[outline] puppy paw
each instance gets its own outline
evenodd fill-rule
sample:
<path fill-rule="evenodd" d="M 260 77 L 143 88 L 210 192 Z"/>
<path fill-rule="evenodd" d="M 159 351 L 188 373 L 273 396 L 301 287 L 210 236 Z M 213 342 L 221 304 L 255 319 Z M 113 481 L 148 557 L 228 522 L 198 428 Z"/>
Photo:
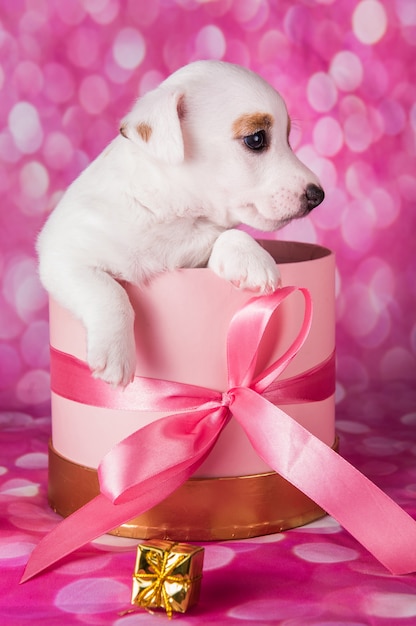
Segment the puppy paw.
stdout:
<path fill-rule="evenodd" d="M 229 281 L 237 287 L 262 294 L 273 293 L 281 284 L 279 271 L 276 263 L 269 253 L 265 250 L 246 233 L 242 231 L 232 230 L 222 233 L 215 243 L 209 261 L 208 265 L 216 274 Z"/>
<path fill-rule="evenodd" d="M 125 387 L 133 380 L 135 371 L 136 357 L 134 336 L 129 333 L 124 333 L 124 337 L 120 333 L 99 338 L 96 336 L 89 337 L 87 360 L 92 373 L 93 377 L 101 379 L 114 387 L 120 386 Z"/>

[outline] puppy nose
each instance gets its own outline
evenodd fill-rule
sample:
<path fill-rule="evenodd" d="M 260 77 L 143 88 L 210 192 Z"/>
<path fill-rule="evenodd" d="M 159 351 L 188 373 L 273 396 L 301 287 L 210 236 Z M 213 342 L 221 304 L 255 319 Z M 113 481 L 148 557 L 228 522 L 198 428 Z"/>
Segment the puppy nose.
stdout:
<path fill-rule="evenodd" d="M 307 210 L 310 211 L 320 204 L 323 200 L 325 195 L 322 188 L 314 184 L 307 185 L 305 193 L 307 201 Z"/>

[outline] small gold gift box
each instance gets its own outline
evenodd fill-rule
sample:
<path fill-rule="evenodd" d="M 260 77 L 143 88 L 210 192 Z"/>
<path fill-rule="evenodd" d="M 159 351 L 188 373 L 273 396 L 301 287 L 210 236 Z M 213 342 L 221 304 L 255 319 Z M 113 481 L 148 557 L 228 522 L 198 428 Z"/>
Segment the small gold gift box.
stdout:
<path fill-rule="evenodd" d="M 162 540 L 152 540 L 138 546 L 137 551 L 135 570 L 133 576 L 132 604 L 148 609 L 157 608 L 165 609 L 169 619 L 174 611 L 183 613 L 198 601 L 202 576 L 202 570 L 204 554 L 204 548 L 194 546 L 184 543 L 178 543 Z"/>

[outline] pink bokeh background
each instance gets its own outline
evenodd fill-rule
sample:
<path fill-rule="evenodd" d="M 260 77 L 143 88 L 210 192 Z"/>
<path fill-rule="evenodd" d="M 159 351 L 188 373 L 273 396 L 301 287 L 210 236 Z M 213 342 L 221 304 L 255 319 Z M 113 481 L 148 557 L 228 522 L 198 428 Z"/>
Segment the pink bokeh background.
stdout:
<path fill-rule="evenodd" d="M 34 244 L 39 230 L 65 188 L 117 133 L 118 123 L 135 99 L 182 65 L 199 58 L 223 59 L 253 68 L 275 86 L 285 98 L 293 120 L 291 142 L 296 154 L 318 173 L 326 190 L 326 202 L 304 220 L 291 224 L 275 236 L 329 246 L 337 257 L 337 424 L 342 454 L 416 518 L 416 320 L 415 254 L 416 162 L 416 1 L 407 0 L 0 0 L 0 562 L 2 585 L 0 620 L 10 626 L 35 623 L 128 626 L 160 623 L 160 618 L 144 613 L 121 615 L 128 607 L 135 545 L 106 536 L 87 546 L 54 570 L 20 588 L 18 582 L 30 551 L 59 518 L 47 507 L 47 443 L 50 432 L 49 356 L 47 295 L 39 284 Z M 282 534 L 248 541 L 208 544 L 200 605 L 180 625 L 217 623 L 298 626 L 399 626 L 416 620 L 416 578 L 393 578 L 331 518 Z"/>
<path fill-rule="evenodd" d="M 150 2 L 112 0 L 2 0 L 0 7 L 0 191 L 1 195 L 0 216 L 0 407 L 32 410 L 37 416 L 49 411 L 47 298 L 38 282 L 34 246 L 36 235 L 64 189 L 116 134 L 119 120 L 136 98 L 183 64 L 199 58 L 223 59 L 250 67 L 271 82 L 285 97 L 294 123 L 290 141 L 300 158 L 318 173 L 326 190 L 326 202 L 308 218 L 290 226 L 275 236 L 319 243 L 335 250 L 338 264 L 338 374 L 341 394 L 351 385 L 365 387 L 397 378 L 415 382 L 416 328 L 415 324 L 414 243 L 416 176 L 415 136 L 416 126 L 416 9 L 413 0 L 268 1 L 264 0 L 154 0 Z"/>

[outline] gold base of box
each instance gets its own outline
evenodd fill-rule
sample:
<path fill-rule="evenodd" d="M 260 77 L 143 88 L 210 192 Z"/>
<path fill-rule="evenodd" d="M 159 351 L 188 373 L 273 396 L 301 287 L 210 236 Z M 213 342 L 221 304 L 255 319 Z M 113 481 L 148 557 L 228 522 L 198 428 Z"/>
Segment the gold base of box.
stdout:
<path fill-rule="evenodd" d="M 325 512 L 304 494 L 275 472 L 261 474 L 233 477 L 207 478 L 191 478 L 163 501 L 145 513 L 129 521 L 110 533 L 114 535 L 139 539 L 157 538 L 178 541 L 212 541 L 250 538 L 279 532 L 306 524 L 324 516 Z M 49 442 L 49 468 L 48 497 L 51 508 L 65 518 L 100 493 L 96 469 L 79 465 L 62 457 Z M 338 451 L 338 438 L 332 448 Z"/>

